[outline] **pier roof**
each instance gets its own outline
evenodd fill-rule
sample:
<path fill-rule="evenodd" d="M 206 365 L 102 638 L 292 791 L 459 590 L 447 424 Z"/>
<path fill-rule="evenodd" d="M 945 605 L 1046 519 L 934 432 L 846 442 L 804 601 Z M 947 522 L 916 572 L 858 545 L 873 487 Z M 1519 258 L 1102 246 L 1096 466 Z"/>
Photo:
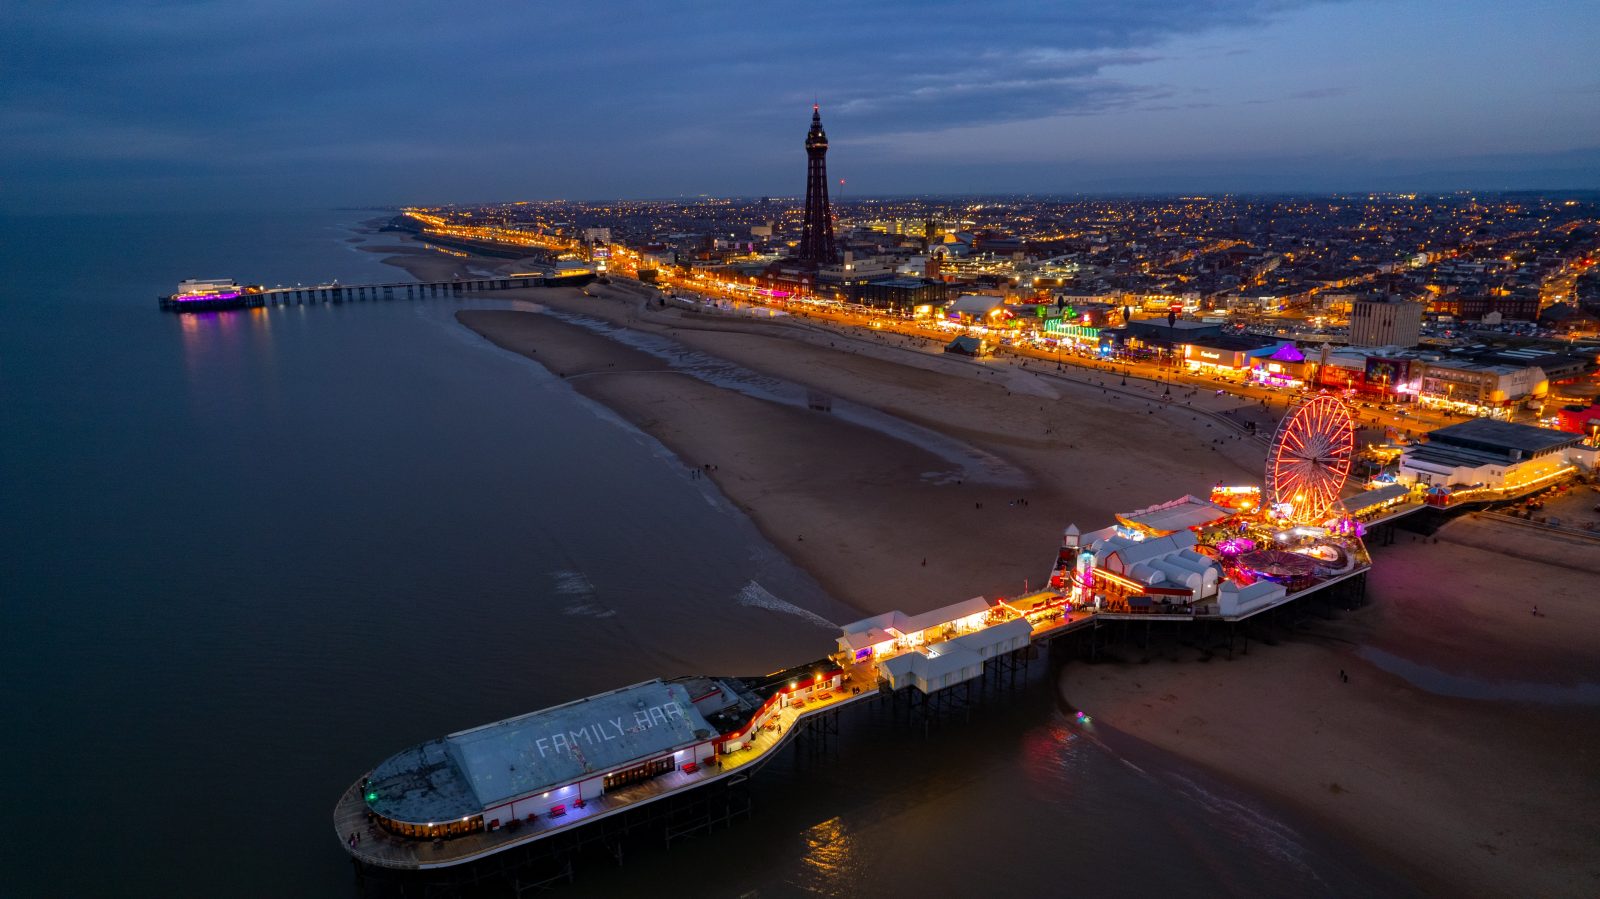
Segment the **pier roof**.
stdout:
<path fill-rule="evenodd" d="M 1367 490 L 1348 499 L 1345 504 L 1348 512 L 1353 515 L 1373 508 L 1386 502 L 1403 497 L 1410 493 L 1411 488 L 1404 484 L 1391 484 Z"/>
<path fill-rule="evenodd" d="M 476 814 L 510 799 L 570 784 L 711 739 L 714 734 L 683 686 L 654 680 L 461 732 L 406 749 L 380 764 L 370 776 L 367 804 L 376 812 L 393 820 L 417 823 L 443 822 Z"/>
<path fill-rule="evenodd" d="M 843 626 L 839 642 L 842 650 L 856 651 L 887 641 L 896 639 L 897 635 L 910 635 L 969 617 L 986 613 L 991 605 L 985 597 L 976 597 L 915 615 L 907 615 L 898 609 Z"/>
<path fill-rule="evenodd" d="M 715 733 L 694 706 L 683 686 L 654 680 L 450 735 L 447 739 L 452 754 L 484 808 L 510 798 L 569 784 L 710 739 Z"/>
<path fill-rule="evenodd" d="M 477 814 L 482 808 L 468 782 L 452 757 L 444 740 L 437 739 L 408 748 L 384 761 L 370 774 L 367 789 L 367 804 L 375 812 L 389 819 L 419 824 L 451 821 Z"/>
<path fill-rule="evenodd" d="M 1159 536 L 1212 523 L 1230 515 L 1230 511 L 1191 495 L 1186 495 L 1181 498 L 1130 512 L 1117 514 L 1117 519 L 1130 527 L 1136 527 Z"/>

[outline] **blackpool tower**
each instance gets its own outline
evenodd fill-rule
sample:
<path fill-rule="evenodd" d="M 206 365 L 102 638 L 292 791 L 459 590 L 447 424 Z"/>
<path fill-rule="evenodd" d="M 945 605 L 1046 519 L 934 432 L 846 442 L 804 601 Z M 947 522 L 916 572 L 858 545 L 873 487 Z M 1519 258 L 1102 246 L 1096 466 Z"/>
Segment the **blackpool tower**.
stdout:
<path fill-rule="evenodd" d="M 798 257 L 799 261 L 808 266 L 821 266 L 837 262 L 833 222 L 829 200 L 825 158 L 828 147 L 827 138 L 821 123 L 819 106 L 814 104 L 813 119 L 805 143 L 808 160 L 808 174 L 803 231 Z"/>

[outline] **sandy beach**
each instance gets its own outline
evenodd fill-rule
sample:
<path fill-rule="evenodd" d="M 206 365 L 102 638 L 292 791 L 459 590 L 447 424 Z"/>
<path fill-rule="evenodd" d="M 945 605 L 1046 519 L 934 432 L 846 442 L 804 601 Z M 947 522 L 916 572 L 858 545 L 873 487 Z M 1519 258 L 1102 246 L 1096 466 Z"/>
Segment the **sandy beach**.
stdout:
<path fill-rule="evenodd" d="M 355 228 L 358 249 L 382 255 L 381 262 L 400 268 L 421 282 L 449 281 L 458 276 L 464 277 L 476 273 L 501 273 L 524 268 L 520 260 L 496 259 L 468 255 L 455 250 L 433 246 L 408 233 L 378 230 L 390 220 L 384 216 L 363 222 Z"/>
<path fill-rule="evenodd" d="M 976 595 L 1014 595 L 1044 578 L 1066 523 L 1094 526 L 1130 505 L 1146 505 L 1246 476 L 1260 463 L 1262 448 L 1179 406 L 1136 400 L 997 363 L 976 364 L 873 341 L 849 341 L 802 323 L 719 320 L 672 308 L 648 307 L 630 293 L 595 286 L 588 297 L 575 290 L 529 291 L 528 300 L 651 334 L 829 398 L 854 403 L 939 434 L 998 460 L 1004 480 L 986 479 L 914 445 L 841 420 L 837 416 L 753 398 L 684 374 L 667 372 L 665 362 L 552 316 L 512 311 L 463 311 L 462 322 L 502 346 L 528 355 L 571 379 L 576 390 L 605 404 L 660 440 L 689 465 L 715 465 L 708 475 L 777 545 L 813 574 L 835 597 L 871 614 L 894 607 L 915 612 Z"/>
<path fill-rule="evenodd" d="M 1600 820 L 1593 811 L 1600 802 L 1600 706 L 1593 691 L 1600 682 L 1600 655 L 1593 651 L 1600 610 L 1593 601 L 1594 574 L 1526 557 L 1534 532 L 1498 533 L 1506 552 L 1471 545 L 1485 538 L 1486 524 L 1465 519 L 1446 526 L 1435 543 L 1401 533 L 1398 544 L 1376 550 L 1368 606 L 1334 621 L 1319 621 L 1271 646 L 1253 644 L 1248 655 L 1202 663 L 1196 653 L 1171 645 L 1149 655 L 1126 649 L 1121 664 L 1070 665 L 1061 672 L 1063 693 L 1099 720 L 1310 812 L 1353 840 L 1387 856 L 1437 895 L 1592 896 L 1600 886 Z M 1600 563 L 1600 544 L 1591 544 L 1582 558 Z"/>
<path fill-rule="evenodd" d="M 1538 531 L 1462 519 L 1428 540 L 1402 532 L 1396 545 L 1378 549 L 1366 608 L 1286 634 L 1233 659 L 1204 661 L 1174 642 L 1145 654 L 1121 649 L 1124 661 L 1063 668 L 1061 690 L 1099 722 L 1208 767 L 1227 779 L 1295 806 L 1402 870 L 1430 894 L 1591 896 L 1600 886 L 1597 755 L 1600 716 L 1588 693 L 1600 679 L 1594 636 L 1600 613 L 1587 597 L 1600 561 L 1598 545 L 1554 545 Z M 1009 483 L 993 483 L 928 448 L 826 412 L 749 396 L 573 322 L 537 312 L 469 310 L 457 318 L 499 346 L 530 357 L 669 447 L 687 466 L 698 467 L 777 544 L 837 597 L 868 615 L 894 607 L 914 612 L 974 595 L 1010 595 L 1044 575 L 1064 524 L 1102 527 L 1114 513 L 1206 490 L 1216 482 L 1258 482 L 1265 448 L 1194 410 L 1251 412 L 1229 397 L 1129 395 L 1080 371 L 1070 380 L 1002 361 L 955 360 L 907 338 L 847 334 L 802 320 L 754 320 L 651 305 L 619 284 L 588 290 L 534 290 L 519 296 L 543 307 L 672 341 L 675 353 L 692 352 L 926 429 L 993 458 Z M 417 257 L 399 254 L 394 263 L 410 269 Z"/>

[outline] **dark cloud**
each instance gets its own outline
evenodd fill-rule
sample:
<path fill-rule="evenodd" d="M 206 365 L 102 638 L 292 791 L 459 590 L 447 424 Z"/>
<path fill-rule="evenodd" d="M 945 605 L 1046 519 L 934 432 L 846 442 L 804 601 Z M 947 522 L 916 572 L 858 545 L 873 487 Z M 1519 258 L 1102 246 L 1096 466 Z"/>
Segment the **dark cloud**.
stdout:
<path fill-rule="evenodd" d="M 1 202 L 11 205 L 341 203 L 564 195 L 577 197 L 764 191 L 792 179 L 793 158 L 774 156 L 773 147 L 795 147 L 805 127 L 805 106 L 819 98 L 838 143 L 1067 115 L 1197 109 L 1219 101 L 1188 85 L 1167 85 L 1129 75 L 1161 62 L 1164 43 L 1221 28 L 1261 25 L 1315 0 L 1150 0 L 983 3 L 816 0 L 804 4 L 440 2 L 412 0 L 360 5 L 311 0 L 124 2 L 13 0 L 0 6 L 0 137 Z M 1305 101 L 1333 94 L 1274 95 L 1267 87 L 1256 98 Z M 1205 51 L 1220 58 L 1236 51 L 1230 40 Z M 961 171 L 951 167 L 932 189 L 944 189 Z"/>

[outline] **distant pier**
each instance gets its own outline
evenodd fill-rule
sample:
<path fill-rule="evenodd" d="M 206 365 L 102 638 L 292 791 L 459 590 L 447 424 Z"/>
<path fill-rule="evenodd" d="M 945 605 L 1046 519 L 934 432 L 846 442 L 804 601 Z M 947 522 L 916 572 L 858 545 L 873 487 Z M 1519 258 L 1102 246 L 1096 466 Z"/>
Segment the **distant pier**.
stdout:
<path fill-rule="evenodd" d="M 455 279 L 447 281 L 358 284 L 331 283 L 308 286 L 246 287 L 233 291 L 204 295 L 175 294 L 158 298 L 160 308 L 168 311 L 185 312 L 287 305 L 460 297 L 524 288 L 582 286 L 594 281 L 596 274 L 586 271 L 578 274 L 536 273 Z"/>

